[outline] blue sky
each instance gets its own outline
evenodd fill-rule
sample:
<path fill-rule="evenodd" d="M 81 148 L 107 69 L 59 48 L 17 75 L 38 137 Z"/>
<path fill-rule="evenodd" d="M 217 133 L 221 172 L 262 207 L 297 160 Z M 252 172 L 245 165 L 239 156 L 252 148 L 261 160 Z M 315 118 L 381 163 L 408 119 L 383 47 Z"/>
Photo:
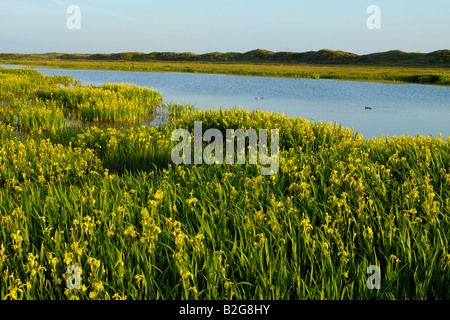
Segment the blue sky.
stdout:
<path fill-rule="evenodd" d="M 362 54 L 398 49 L 409 52 L 429 52 L 441 49 L 450 49 L 450 0 L 308 0 L 230 0 L 224 1 L 202 0 L 167 0 L 163 1 L 145 0 L 0 0 L 0 52 L 33 53 L 58 52 L 77 53 L 109 53 L 131 51 L 147 52 L 166 51 L 203 53 L 216 51 L 223 52 L 244 52 L 258 48 L 274 51 L 289 51 L 300 52 L 324 49 L 340 50 Z M 65 24 L 69 16 L 65 11 L 69 5 L 79 5 L 81 12 L 81 29 L 69 30 Z M 381 30 L 368 30 L 366 23 L 370 15 L 366 12 L 368 5 L 378 5 L 381 10 Z"/>

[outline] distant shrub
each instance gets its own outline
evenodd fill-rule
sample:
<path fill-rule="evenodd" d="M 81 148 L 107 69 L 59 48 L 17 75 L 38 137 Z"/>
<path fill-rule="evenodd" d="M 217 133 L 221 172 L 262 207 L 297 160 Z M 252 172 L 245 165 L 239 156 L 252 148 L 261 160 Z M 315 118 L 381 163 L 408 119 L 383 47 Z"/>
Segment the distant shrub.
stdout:
<path fill-rule="evenodd" d="M 436 83 L 443 84 L 448 84 L 450 80 L 449 76 L 445 74 L 421 74 L 423 75 L 418 75 L 408 76 L 406 80 L 411 82 L 425 84 L 432 84 L 430 83 L 438 84 Z"/>

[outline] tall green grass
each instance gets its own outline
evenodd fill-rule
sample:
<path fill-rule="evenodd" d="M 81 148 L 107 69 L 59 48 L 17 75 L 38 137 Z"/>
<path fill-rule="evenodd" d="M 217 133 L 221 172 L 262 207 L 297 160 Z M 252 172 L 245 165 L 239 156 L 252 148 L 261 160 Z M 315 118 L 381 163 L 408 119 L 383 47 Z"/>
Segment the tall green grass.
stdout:
<path fill-rule="evenodd" d="M 279 114 L 232 109 L 188 113 L 166 126 L 120 130 L 69 130 L 65 128 L 54 132 L 53 138 L 38 138 L 21 142 L 11 135 L 11 127 L 1 126 L 0 165 L 3 185 L 0 191 L 1 244 L 0 249 L 1 297 L 8 299 L 308 299 L 448 299 L 450 295 L 449 215 L 450 175 L 450 147 L 448 139 L 427 137 L 397 137 L 366 140 L 349 130 L 333 124 L 313 123 L 303 118 L 287 118 Z M 280 169 L 275 176 L 261 176 L 257 165 L 170 165 L 170 133 L 175 128 L 190 128 L 196 120 L 204 122 L 203 128 L 280 128 Z M 80 290 L 68 290 L 65 285 L 68 265 L 77 265 L 82 269 Z M 382 275 L 380 290 L 369 290 L 366 285 L 369 265 L 379 265 Z"/>
<path fill-rule="evenodd" d="M 198 110 L 199 109 L 195 106 L 190 104 L 170 103 L 165 103 L 162 107 L 169 116 L 176 117 L 180 117 L 184 115 L 184 114 L 191 113 Z"/>
<path fill-rule="evenodd" d="M 156 110 L 158 104 L 163 98 L 156 90 L 127 84 L 108 83 L 100 86 L 84 85 L 70 77 L 62 76 L 45 76 L 34 70 L 22 68 L 16 69 L 0 68 L 0 97 L 3 97 L 0 109 L 0 120 L 7 124 L 11 124 L 27 130 L 37 131 L 42 130 L 57 130 L 62 128 L 72 121 L 74 117 L 81 121 L 114 122 L 134 122 L 140 120 Z"/>
<path fill-rule="evenodd" d="M 74 110 L 80 120 L 87 121 L 112 122 L 129 121 L 135 121 L 142 118 L 155 109 L 157 104 L 162 100 L 162 96 L 156 90 L 148 88 L 143 88 L 132 85 L 108 83 L 97 87 L 92 85 L 86 86 L 79 85 L 68 88 L 48 88 L 38 91 L 36 94 L 38 98 L 44 101 L 58 101 L 66 109 Z"/>
<path fill-rule="evenodd" d="M 26 99 L 14 99 L 10 102 L 10 106 L 4 106 L 0 108 L 0 120 L 7 124 L 15 125 L 26 130 L 30 130 L 34 131 L 39 130 L 62 129 L 66 124 L 66 121 L 64 113 L 57 103 L 45 103 L 37 99 L 33 99 L 29 101 Z"/>
<path fill-rule="evenodd" d="M 63 75 L 55 76 L 45 76 L 37 71 L 27 68 L 6 68 L 0 67 L 0 97 L 14 96 L 20 94 L 30 94 L 35 92 L 39 88 L 51 86 L 59 86 L 57 85 L 67 86 L 75 80 L 71 77 Z"/>

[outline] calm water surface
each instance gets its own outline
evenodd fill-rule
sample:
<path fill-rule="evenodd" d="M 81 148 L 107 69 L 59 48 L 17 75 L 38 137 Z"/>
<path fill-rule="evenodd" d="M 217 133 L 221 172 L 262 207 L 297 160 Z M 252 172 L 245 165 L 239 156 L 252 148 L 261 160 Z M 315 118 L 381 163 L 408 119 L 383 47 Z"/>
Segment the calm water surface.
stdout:
<path fill-rule="evenodd" d="M 413 135 L 419 134 L 438 136 L 440 132 L 445 137 L 450 135 L 450 87 L 432 86 L 409 84 L 392 84 L 314 79 L 291 79 L 267 77 L 252 77 L 209 74 L 167 73 L 56 69 L 40 68 L 35 69 L 46 75 L 67 74 L 87 84 L 100 84 L 108 82 L 128 83 L 155 88 L 163 94 L 164 102 L 191 103 L 203 110 L 218 107 L 238 107 L 283 113 L 287 116 L 303 117 L 316 121 L 341 123 L 344 127 L 353 127 L 355 131 L 368 138 L 384 135 Z M 370 106 L 372 110 L 366 110 L 364 106 Z"/>

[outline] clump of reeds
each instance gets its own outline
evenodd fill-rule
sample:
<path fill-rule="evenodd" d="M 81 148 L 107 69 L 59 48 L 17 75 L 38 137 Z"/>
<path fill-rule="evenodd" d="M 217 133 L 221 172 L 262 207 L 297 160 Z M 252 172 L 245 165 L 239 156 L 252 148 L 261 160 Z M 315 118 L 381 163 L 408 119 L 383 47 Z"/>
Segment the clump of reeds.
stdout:
<path fill-rule="evenodd" d="M 171 103 L 166 103 L 162 105 L 163 110 L 165 110 L 169 116 L 178 117 L 185 115 L 183 114 L 188 114 L 198 110 L 198 108 L 194 105 L 189 104 Z"/>
<path fill-rule="evenodd" d="M 157 104 L 161 101 L 162 97 L 156 90 L 152 89 L 138 87 L 133 85 L 119 84 L 105 84 L 100 86 L 76 86 L 69 88 L 49 88 L 44 90 L 40 90 L 35 94 L 44 101 L 54 100 L 60 102 L 64 108 L 75 110 L 79 119 L 85 121 L 101 121 L 108 122 L 135 121 L 140 119 L 155 109 Z"/>
<path fill-rule="evenodd" d="M 5 123 L 14 125 L 26 130 L 33 130 L 31 131 L 41 130 L 60 129 L 65 126 L 66 122 L 64 114 L 61 108 L 54 102 L 43 102 L 35 98 L 28 101 L 27 99 L 12 99 L 9 106 L 4 106 L 0 108 L 0 119 Z"/>

